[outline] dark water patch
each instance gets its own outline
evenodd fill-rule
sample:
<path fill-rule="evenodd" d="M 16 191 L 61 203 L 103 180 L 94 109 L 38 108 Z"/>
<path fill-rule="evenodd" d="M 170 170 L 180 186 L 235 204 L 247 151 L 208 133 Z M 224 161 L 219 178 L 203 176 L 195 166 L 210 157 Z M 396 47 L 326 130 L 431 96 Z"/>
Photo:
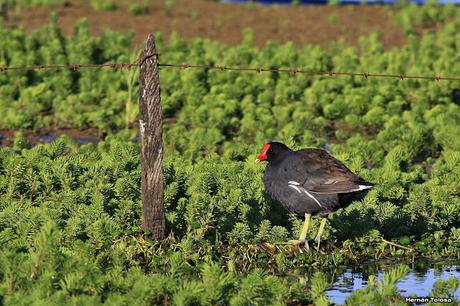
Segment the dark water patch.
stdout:
<path fill-rule="evenodd" d="M 55 140 L 57 137 L 53 135 L 43 135 L 45 136 L 40 136 L 39 138 L 42 143 L 49 143 Z"/>
<path fill-rule="evenodd" d="M 80 145 L 82 145 L 90 143 L 97 143 L 101 140 L 97 138 L 99 137 L 93 136 L 88 136 L 84 137 L 77 137 L 73 139 Z"/>
<path fill-rule="evenodd" d="M 101 132 L 96 129 L 88 129 L 84 130 L 72 129 L 62 129 L 38 131 L 28 131 L 20 132 L 19 130 L 9 129 L 0 129 L 0 146 L 13 147 L 15 142 L 15 138 L 18 132 L 22 133 L 21 137 L 32 147 L 33 147 L 39 144 L 45 144 L 50 143 L 62 136 L 66 136 L 74 139 L 77 144 L 82 145 L 90 143 L 98 143 L 105 138 L 106 134 L 102 134 Z"/>

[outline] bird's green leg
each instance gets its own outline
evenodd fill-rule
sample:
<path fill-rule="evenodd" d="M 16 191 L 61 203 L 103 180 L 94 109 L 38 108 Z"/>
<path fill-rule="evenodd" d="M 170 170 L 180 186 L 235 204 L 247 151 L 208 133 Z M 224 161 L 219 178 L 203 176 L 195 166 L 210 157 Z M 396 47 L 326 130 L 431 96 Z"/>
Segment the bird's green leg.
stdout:
<path fill-rule="evenodd" d="M 321 239 L 321 236 L 324 230 L 325 224 L 326 226 L 327 219 L 325 218 L 323 218 L 320 225 L 318 232 L 316 236 L 315 241 L 317 244 L 317 245 L 316 249 L 319 250 L 320 243 Z"/>
<path fill-rule="evenodd" d="M 304 243 L 306 249 L 309 250 L 309 247 L 308 242 L 306 238 L 310 224 L 311 218 L 311 214 L 306 213 L 305 216 L 305 220 L 302 228 L 300 234 L 299 240 L 291 240 L 287 243 L 292 244 L 299 244 Z"/>
<path fill-rule="evenodd" d="M 306 235 L 307 235 L 310 224 L 311 218 L 311 214 L 305 214 L 305 219 L 304 224 L 300 233 L 300 237 L 299 238 L 300 243 L 306 242 L 305 243 L 305 245 L 308 249 L 308 243 L 306 239 Z"/>

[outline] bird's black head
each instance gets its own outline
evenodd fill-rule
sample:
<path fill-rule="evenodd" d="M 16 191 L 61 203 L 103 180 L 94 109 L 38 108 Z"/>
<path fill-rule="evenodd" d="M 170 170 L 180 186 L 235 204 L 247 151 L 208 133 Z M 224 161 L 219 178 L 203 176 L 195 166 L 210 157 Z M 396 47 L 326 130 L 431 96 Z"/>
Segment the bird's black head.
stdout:
<path fill-rule="evenodd" d="M 265 145 L 262 151 L 256 160 L 257 162 L 266 161 L 270 163 L 271 162 L 276 161 L 279 157 L 283 156 L 287 153 L 292 151 L 291 149 L 284 144 L 280 142 L 270 142 Z"/>

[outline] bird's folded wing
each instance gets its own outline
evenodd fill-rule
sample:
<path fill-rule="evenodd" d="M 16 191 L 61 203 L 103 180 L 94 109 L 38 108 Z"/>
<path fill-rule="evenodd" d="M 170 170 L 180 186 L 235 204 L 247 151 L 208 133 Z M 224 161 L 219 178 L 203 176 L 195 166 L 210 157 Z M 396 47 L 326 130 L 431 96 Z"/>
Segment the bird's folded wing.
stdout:
<path fill-rule="evenodd" d="M 367 182 L 361 181 L 340 181 L 328 182 L 316 184 L 312 184 L 307 181 L 304 187 L 311 192 L 323 194 L 338 193 L 346 193 L 359 191 L 369 189 L 373 187 L 373 185 Z"/>
<path fill-rule="evenodd" d="M 302 168 L 296 171 L 306 171 L 306 178 L 302 185 L 307 190 L 311 192 L 324 194 L 337 193 L 346 193 L 359 191 L 372 188 L 372 184 L 365 181 L 352 172 L 344 165 L 339 161 L 325 151 L 318 149 L 307 149 L 299 151 L 302 157 Z"/>

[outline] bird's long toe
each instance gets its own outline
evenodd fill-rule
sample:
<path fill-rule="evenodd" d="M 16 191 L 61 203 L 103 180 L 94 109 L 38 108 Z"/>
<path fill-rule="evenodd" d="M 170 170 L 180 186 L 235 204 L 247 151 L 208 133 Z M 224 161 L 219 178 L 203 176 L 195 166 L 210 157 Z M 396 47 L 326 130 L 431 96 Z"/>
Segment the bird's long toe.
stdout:
<path fill-rule="evenodd" d="M 300 242 L 303 243 L 306 250 L 307 251 L 309 251 L 310 250 L 308 242 L 308 240 L 305 240 Z"/>
<path fill-rule="evenodd" d="M 300 245 L 302 242 L 303 241 L 297 240 L 290 240 L 285 244 L 294 245 Z"/>
<path fill-rule="evenodd" d="M 301 239 L 299 240 L 289 240 L 287 244 L 293 245 L 301 247 L 303 246 L 304 247 L 306 251 L 308 251 L 310 250 L 308 242 L 309 241 L 305 239 Z"/>
<path fill-rule="evenodd" d="M 319 250 L 320 246 L 320 240 L 321 242 L 320 236 L 318 236 L 315 238 L 316 246 L 316 250 Z"/>

